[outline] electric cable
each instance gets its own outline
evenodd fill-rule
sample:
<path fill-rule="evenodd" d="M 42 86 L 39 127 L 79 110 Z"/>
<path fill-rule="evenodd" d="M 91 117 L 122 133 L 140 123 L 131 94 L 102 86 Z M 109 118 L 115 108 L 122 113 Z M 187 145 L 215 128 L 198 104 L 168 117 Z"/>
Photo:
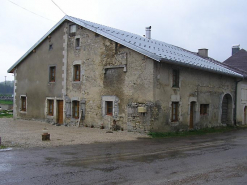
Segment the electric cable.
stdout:
<path fill-rule="evenodd" d="M 38 14 L 27 9 L 9 0 L 8 1 L 17 6 L 25 10 L 38 16 L 53 22 L 55 22 L 55 21 L 47 18 Z"/>

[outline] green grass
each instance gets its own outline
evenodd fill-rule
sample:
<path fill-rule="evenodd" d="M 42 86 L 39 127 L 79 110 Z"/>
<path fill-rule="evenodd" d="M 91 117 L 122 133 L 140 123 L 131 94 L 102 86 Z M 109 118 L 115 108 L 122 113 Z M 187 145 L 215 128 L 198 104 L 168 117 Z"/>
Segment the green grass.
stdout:
<path fill-rule="evenodd" d="M 13 118 L 13 111 L 9 111 L 4 110 L 0 111 L 0 118 Z"/>
<path fill-rule="evenodd" d="M 13 103 L 13 101 L 9 100 L 0 100 L 0 104 L 8 105 L 12 105 Z"/>
<path fill-rule="evenodd" d="M 7 147 L 8 146 L 0 145 L 0 149 L 6 149 Z"/>
<path fill-rule="evenodd" d="M 148 136 L 149 135 L 153 138 L 157 138 L 174 137 L 181 137 L 197 135 L 204 135 L 210 133 L 221 133 L 237 129 L 242 129 L 244 128 L 229 126 L 225 127 L 220 127 L 206 128 L 198 130 L 185 131 L 181 132 L 149 132 Z"/>

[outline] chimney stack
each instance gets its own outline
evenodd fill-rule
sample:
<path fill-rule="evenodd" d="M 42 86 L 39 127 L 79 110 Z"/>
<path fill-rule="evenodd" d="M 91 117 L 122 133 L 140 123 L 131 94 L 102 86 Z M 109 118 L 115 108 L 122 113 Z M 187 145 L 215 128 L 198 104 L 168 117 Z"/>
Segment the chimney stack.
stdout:
<path fill-rule="evenodd" d="M 233 55 L 239 51 L 240 51 L 240 45 L 235 45 L 233 46 L 232 47 L 232 55 Z"/>
<path fill-rule="evenodd" d="M 198 49 L 198 55 L 204 58 L 207 58 L 208 56 L 208 49 L 204 48 L 200 49 Z"/>
<path fill-rule="evenodd" d="M 147 27 L 146 28 L 146 37 L 147 39 L 151 39 L 151 26 Z"/>

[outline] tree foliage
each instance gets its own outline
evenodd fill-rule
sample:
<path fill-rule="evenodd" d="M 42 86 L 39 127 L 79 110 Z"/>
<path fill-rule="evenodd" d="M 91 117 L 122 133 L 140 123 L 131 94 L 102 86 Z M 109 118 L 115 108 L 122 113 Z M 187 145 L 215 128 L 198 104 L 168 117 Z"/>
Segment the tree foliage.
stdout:
<path fill-rule="evenodd" d="M 14 88 L 14 81 L 6 81 L 6 85 L 5 82 L 0 82 L 0 94 L 13 94 Z"/>

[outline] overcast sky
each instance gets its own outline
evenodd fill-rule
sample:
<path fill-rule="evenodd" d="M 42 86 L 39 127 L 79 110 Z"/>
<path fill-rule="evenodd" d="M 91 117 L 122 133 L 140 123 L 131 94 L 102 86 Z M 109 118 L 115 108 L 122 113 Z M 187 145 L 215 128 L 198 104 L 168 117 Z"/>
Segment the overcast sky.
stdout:
<path fill-rule="evenodd" d="M 222 62 L 231 56 L 231 49 L 232 45 L 240 44 L 240 48 L 247 49 L 247 0 L 53 0 L 66 14 L 86 20 L 127 31 L 140 35 L 145 35 L 145 26 L 152 26 L 152 38 L 196 52 L 199 48 L 205 48 L 209 49 L 209 56 Z M 7 73 L 7 70 L 51 28 L 65 15 L 49 0 L 0 0 L 0 18 L 1 23 L 0 30 L 0 82 L 5 80 L 6 75 L 8 80 L 13 80 L 13 75 Z"/>

